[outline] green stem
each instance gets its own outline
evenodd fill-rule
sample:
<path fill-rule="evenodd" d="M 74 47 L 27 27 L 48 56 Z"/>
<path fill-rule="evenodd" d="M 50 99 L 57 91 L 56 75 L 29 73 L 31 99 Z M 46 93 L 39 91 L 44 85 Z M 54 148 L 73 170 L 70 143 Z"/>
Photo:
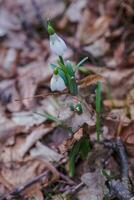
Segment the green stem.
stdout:
<path fill-rule="evenodd" d="M 100 141 L 100 135 L 101 131 L 100 133 L 101 125 L 100 115 L 101 111 L 101 82 L 98 81 L 97 85 L 96 94 L 96 114 L 97 112 L 96 121 L 96 128 L 97 136 L 97 140 Z"/>

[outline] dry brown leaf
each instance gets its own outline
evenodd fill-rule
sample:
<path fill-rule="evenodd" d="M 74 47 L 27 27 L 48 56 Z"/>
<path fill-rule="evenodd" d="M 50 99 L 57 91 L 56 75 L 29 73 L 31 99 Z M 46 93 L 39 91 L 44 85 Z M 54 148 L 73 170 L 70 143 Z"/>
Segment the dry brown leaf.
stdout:
<path fill-rule="evenodd" d="M 85 183 L 87 187 L 83 188 L 80 192 L 79 191 L 77 196 L 79 200 L 102 200 L 104 195 L 104 191 L 106 190 L 105 181 L 105 179 L 100 172 L 99 168 L 97 171 L 93 172 L 89 172 L 83 175 L 82 175 L 81 179 L 83 183 Z"/>
<path fill-rule="evenodd" d="M 53 98 L 45 98 L 45 99 L 41 101 L 41 103 L 42 105 L 38 107 L 38 106 L 35 108 L 29 111 L 25 111 L 17 112 L 12 113 L 12 121 L 16 123 L 16 124 L 20 126 L 24 126 L 26 128 L 22 131 L 24 132 L 27 132 L 29 129 L 35 125 L 39 125 L 47 120 L 47 119 L 44 113 L 47 112 L 51 113 L 50 114 L 55 116 L 56 111 L 57 107 L 56 109 L 56 102 L 54 105 L 54 101 Z"/>
<path fill-rule="evenodd" d="M 31 157 L 36 158 L 38 158 L 45 161 L 46 162 L 59 162 L 62 157 L 60 154 L 46 146 L 39 142 L 37 142 L 35 147 L 30 150 L 30 153 Z"/>
<path fill-rule="evenodd" d="M 19 69 L 19 85 L 20 93 L 22 100 L 29 97 L 32 99 L 24 100 L 23 103 L 26 107 L 26 108 L 30 108 L 33 107 L 34 103 L 32 97 L 34 97 L 35 93 L 39 83 L 43 82 L 44 81 L 48 80 L 51 74 L 49 67 L 45 68 L 43 62 L 34 62 L 24 68 Z"/>
<path fill-rule="evenodd" d="M 103 76 L 108 80 L 110 87 L 110 96 L 111 94 L 112 98 L 114 98 L 118 99 L 125 98 L 128 93 L 134 88 L 134 69 L 127 69 L 129 70 L 125 69 L 127 70 L 113 70 L 115 71 L 110 70 L 106 70 L 100 74 Z M 105 83 L 104 91 L 106 91 L 106 85 Z"/>
<path fill-rule="evenodd" d="M 121 137 L 125 143 L 127 150 L 128 154 L 132 156 L 134 156 L 134 121 L 131 121 L 130 125 L 129 123 L 128 126 L 122 128 L 121 135 Z"/>
<path fill-rule="evenodd" d="M 24 126 L 18 125 L 12 121 L 11 121 L 7 119 L 8 120 L 6 120 L 2 123 L 0 123 L 0 142 L 1 144 L 5 142 L 11 137 L 16 135 L 17 134 L 21 133 L 22 129 L 23 131 Z"/>
<path fill-rule="evenodd" d="M 101 38 L 97 40 L 92 44 L 84 47 L 84 50 L 88 52 L 96 58 L 104 56 L 109 50 L 110 48 L 110 44 L 107 42 L 106 42 L 105 38 Z"/>
<path fill-rule="evenodd" d="M 59 147 L 61 153 L 63 154 L 72 148 L 73 144 L 78 141 L 83 137 L 84 133 L 83 132 L 83 128 L 81 128 L 75 133 L 74 134 L 74 135 L 70 137 L 65 140 L 64 141 Z"/>
<path fill-rule="evenodd" d="M 102 16 L 97 19 L 91 26 L 90 21 L 90 17 L 89 19 L 90 14 L 89 11 L 86 10 L 85 12 L 85 16 L 79 25 L 77 35 L 78 39 L 80 40 L 82 44 L 86 45 L 96 41 L 97 39 L 103 35 L 105 35 L 108 30 L 109 25 L 111 21 L 111 18 L 108 16 Z M 89 27 L 88 25 L 89 23 Z M 85 19 L 86 18 L 88 19 Z"/>
<path fill-rule="evenodd" d="M 13 166 L 11 167 L 5 167 L 4 165 L 1 171 L 1 175 L 4 177 L 5 181 L 13 187 L 15 187 L 21 185 L 25 183 L 37 175 L 37 172 L 36 171 L 40 164 L 39 161 L 29 161 L 28 163 L 23 165 L 23 164 L 20 165 L 15 163 L 11 165 Z"/>
<path fill-rule="evenodd" d="M 25 189 L 25 192 L 24 190 L 23 194 L 25 198 L 31 200 L 29 199 L 33 200 L 37 200 L 35 199 L 40 200 L 44 200 L 43 194 L 41 190 L 42 188 L 41 189 L 41 184 L 40 183 L 36 183 L 31 186 Z"/>
<path fill-rule="evenodd" d="M 53 130 L 54 126 L 46 127 L 43 125 L 41 125 L 41 126 L 33 130 L 33 132 L 31 132 L 31 133 L 26 139 L 25 143 L 20 146 L 19 152 L 21 157 L 23 157 L 35 143 L 49 132 Z"/>
<path fill-rule="evenodd" d="M 78 81 L 78 84 L 80 88 L 83 88 L 89 86 L 94 83 L 97 83 L 97 81 L 104 81 L 104 78 L 102 76 L 98 75 L 94 74 L 96 75 L 89 75 L 82 79 Z"/>

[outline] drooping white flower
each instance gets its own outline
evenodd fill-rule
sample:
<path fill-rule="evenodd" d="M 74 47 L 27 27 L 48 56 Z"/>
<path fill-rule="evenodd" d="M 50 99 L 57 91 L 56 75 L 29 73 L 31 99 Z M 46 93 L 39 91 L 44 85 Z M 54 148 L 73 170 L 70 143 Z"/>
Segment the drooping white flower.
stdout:
<path fill-rule="evenodd" d="M 54 73 L 51 79 L 50 84 L 51 91 L 60 91 L 60 92 L 64 90 L 66 87 L 63 79 L 57 74 L 56 76 Z"/>
<path fill-rule="evenodd" d="M 66 52 L 67 48 L 66 44 L 65 44 L 64 40 L 55 33 L 51 35 L 50 36 L 50 48 L 53 53 L 59 56 L 64 56 L 62 55 Z"/>

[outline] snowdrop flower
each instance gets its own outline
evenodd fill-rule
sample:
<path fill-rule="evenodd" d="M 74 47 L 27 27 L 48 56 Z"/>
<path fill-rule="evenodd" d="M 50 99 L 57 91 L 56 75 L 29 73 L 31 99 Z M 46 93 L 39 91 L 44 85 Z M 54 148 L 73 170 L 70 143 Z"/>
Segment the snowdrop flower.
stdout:
<path fill-rule="evenodd" d="M 63 56 L 63 55 L 67 49 L 67 47 L 63 39 L 56 34 L 54 28 L 52 26 L 50 21 L 48 21 L 48 23 L 47 30 L 50 37 L 50 48 L 53 53 L 59 56 Z"/>
<path fill-rule="evenodd" d="M 51 77 L 50 85 L 51 91 L 60 91 L 60 92 L 64 90 L 66 87 L 63 79 L 57 74 L 53 74 L 52 79 Z"/>
<path fill-rule="evenodd" d="M 64 41 L 64 40 L 55 33 L 51 35 L 50 36 L 50 48 L 52 52 L 53 53 L 59 56 L 63 56 L 64 52 L 65 53 L 67 49 L 67 47 Z"/>

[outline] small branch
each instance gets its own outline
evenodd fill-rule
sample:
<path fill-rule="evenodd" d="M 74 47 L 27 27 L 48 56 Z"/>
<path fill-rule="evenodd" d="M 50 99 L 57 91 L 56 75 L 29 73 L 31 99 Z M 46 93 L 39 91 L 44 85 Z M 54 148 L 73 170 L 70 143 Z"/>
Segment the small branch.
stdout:
<path fill-rule="evenodd" d="M 122 180 L 124 178 L 129 179 L 129 173 L 128 175 L 129 171 L 129 167 L 126 151 L 124 145 L 121 139 L 118 137 L 115 142 L 116 142 L 116 149 L 118 153 L 119 158 L 121 166 L 122 174 Z"/>
<path fill-rule="evenodd" d="M 121 170 L 121 177 L 120 179 L 108 181 L 108 187 L 111 195 L 118 198 L 120 200 L 134 200 L 134 194 L 132 193 L 132 189 L 129 177 L 129 166 L 127 156 L 124 145 L 120 137 L 119 137 L 112 141 L 104 141 L 104 145 L 113 149 L 117 154 L 119 159 L 119 163 Z"/>
<path fill-rule="evenodd" d="M 13 198 L 15 196 L 20 196 L 23 191 L 27 188 L 38 182 L 40 182 L 42 178 L 47 177 L 49 174 L 49 170 L 46 171 L 39 175 L 35 177 L 31 180 L 23 185 L 19 187 L 14 188 L 13 190 L 6 194 L 1 197 L 0 200 L 9 200 Z M 59 176 L 64 180 L 68 182 L 68 184 L 73 185 L 75 184 L 74 181 L 69 178 L 63 174 L 61 173 L 59 173 Z M 57 169 L 62 162 L 58 164 L 55 166 Z"/>
<path fill-rule="evenodd" d="M 123 182 L 119 180 L 111 180 L 110 182 L 109 180 L 108 187 L 110 191 L 112 196 L 116 197 L 120 200 L 134 200 L 134 196 L 133 195 L 128 189 L 129 188 L 126 188 Z"/>

